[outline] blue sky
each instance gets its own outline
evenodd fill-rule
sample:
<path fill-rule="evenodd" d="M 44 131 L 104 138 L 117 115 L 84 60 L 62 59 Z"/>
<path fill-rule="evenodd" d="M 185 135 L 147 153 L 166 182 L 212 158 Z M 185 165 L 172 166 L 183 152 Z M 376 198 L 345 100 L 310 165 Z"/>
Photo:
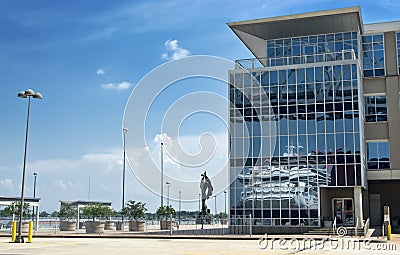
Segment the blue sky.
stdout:
<path fill-rule="evenodd" d="M 30 88 L 43 94 L 44 100 L 32 100 L 27 166 L 26 195 L 32 195 L 33 172 L 38 172 L 37 196 L 42 198 L 42 210 L 52 211 L 57 209 L 59 200 L 88 199 L 88 180 L 91 180 L 90 199 L 113 201 L 115 209 L 120 209 L 121 199 L 122 143 L 122 121 L 125 105 L 132 90 L 140 79 L 153 69 L 169 60 L 189 55 L 214 55 L 232 60 L 253 57 L 250 53 L 225 24 L 229 22 L 350 6 L 361 5 L 364 23 L 400 20 L 398 12 L 400 2 L 393 0 L 369 1 L 320 0 L 256 1 L 95 1 L 61 1 L 43 0 L 39 1 L 1 0 L 0 5 L 0 84 L 2 95 L 0 103 L 0 196 L 20 196 L 20 191 L 27 101 L 17 98 L 17 92 Z M 198 88 L 226 96 L 226 88 L 199 82 L 198 86 L 186 90 L 178 84 L 165 91 L 151 109 L 152 115 L 147 132 L 149 142 L 157 142 L 163 110 L 179 93 L 192 92 Z M 224 134 L 224 125 L 206 114 L 200 114 L 187 120 L 182 129 L 182 136 L 195 137 L 206 130 Z M 126 198 L 146 202 L 150 211 L 155 211 L 160 199 L 141 185 L 129 169 L 127 173 Z M 197 209 L 197 202 L 183 204 L 183 209 Z M 223 204 L 223 195 L 218 195 L 218 204 Z"/>

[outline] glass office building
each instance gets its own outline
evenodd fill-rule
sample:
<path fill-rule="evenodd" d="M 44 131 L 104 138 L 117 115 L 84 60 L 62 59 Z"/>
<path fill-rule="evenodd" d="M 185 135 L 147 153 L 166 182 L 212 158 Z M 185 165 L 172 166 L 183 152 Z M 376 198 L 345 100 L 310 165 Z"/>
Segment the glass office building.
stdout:
<path fill-rule="evenodd" d="M 316 228 L 333 221 L 338 225 L 349 226 L 362 226 L 369 211 L 364 209 L 369 205 L 362 201 L 368 198 L 368 171 L 375 169 L 390 169 L 390 145 L 385 139 L 365 139 L 366 123 L 386 123 L 388 117 L 386 93 L 364 93 L 364 80 L 386 76 L 385 64 L 384 33 L 370 35 L 364 30 L 359 7 L 229 23 L 227 24 L 257 58 L 236 61 L 236 70 L 229 70 L 230 126 L 230 226 L 234 232 L 251 222 L 256 232 L 264 233 L 266 228 L 289 232 L 297 232 L 304 228 Z"/>

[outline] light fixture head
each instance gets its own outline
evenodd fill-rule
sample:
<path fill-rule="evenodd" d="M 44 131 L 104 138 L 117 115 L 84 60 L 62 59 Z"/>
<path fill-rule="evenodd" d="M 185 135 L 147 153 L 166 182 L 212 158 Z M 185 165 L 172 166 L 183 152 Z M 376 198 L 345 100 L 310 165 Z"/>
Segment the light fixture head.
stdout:
<path fill-rule="evenodd" d="M 27 95 L 26 97 L 25 92 L 21 91 L 23 92 L 19 92 L 17 96 L 20 98 L 27 98 Z"/>
<path fill-rule="evenodd" d="M 34 96 L 35 93 L 34 92 L 32 89 L 28 89 L 25 91 L 25 95 L 28 96 Z"/>
<path fill-rule="evenodd" d="M 43 97 L 41 93 L 35 93 L 33 96 L 33 98 L 40 99 L 44 98 Z"/>
<path fill-rule="evenodd" d="M 31 97 L 38 99 L 42 99 L 43 97 L 41 93 L 35 93 L 32 89 L 28 89 L 25 91 L 18 92 L 17 96 L 20 98 L 24 98 Z"/>

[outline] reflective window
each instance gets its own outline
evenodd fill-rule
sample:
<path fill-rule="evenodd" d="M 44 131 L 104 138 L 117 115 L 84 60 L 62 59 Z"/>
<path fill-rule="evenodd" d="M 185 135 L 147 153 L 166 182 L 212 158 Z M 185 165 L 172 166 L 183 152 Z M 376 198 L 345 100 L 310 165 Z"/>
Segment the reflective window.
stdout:
<path fill-rule="evenodd" d="M 360 132 L 358 98 L 357 64 L 330 64 L 327 61 L 326 65 L 303 68 L 282 68 L 278 70 L 261 69 L 252 75 L 261 83 L 263 93 L 269 98 L 269 104 L 264 102 L 258 94 L 260 90 L 248 86 L 256 86 L 243 74 L 229 76 L 238 81 L 239 87 L 244 85 L 243 93 L 239 90 L 231 88 L 231 99 L 238 103 L 232 104 L 236 109 L 230 123 L 231 133 L 230 155 L 231 171 L 237 172 L 237 177 L 232 183 L 230 188 L 231 224 L 240 225 L 247 221 L 247 215 L 252 214 L 257 224 L 281 226 L 304 224 L 310 226 L 318 226 L 318 186 L 336 186 L 349 187 L 362 185 L 361 178 Z M 265 128 L 264 120 L 271 120 L 276 129 L 276 134 L 271 134 L 269 129 Z M 294 41 L 299 44 L 312 39 L 301 37 Z M 375 109 L 379 108 L 380 97 L 375 97 Z M 287 39 L 273 43 L 281 44 L 286 48 Z M 331 39 L 315 37 L 313 41 Z M 288 54 L 286 49 L 282 54 Z M 252 102 L 256 97 L 258 102 Z M 241 73 L 240 69 L 234 72 Z M 334 43 L 332 47 L 338 47 Z"/>
<path fill-rule="evenodd" d="M 299 64 L 332 61 L 350 59 L 356 59 L 358 50 L 357 37 L 357 33 L 347 32 L 349 33 L 325 34 L 327 35 L 309 36 L 299 37 L 271 40 L 267 40 L 266 44 L 267 52 L 267 57 L 266 66 L 277 66 Z"/>
<path fill-rule="evenodd" d="M 387 121 L 387 109 L 386 96 L 366 96 L 365 99 L 365 118 L 366 122 L 372 122 Z"/>
<path fill-rule="evenodd" d="M 397 49 L 397 59 L 398 69 L 398 73 L 400 76 L 400 32 L 396 33 Z"/>
<path fill-rule="evenodd" d="M 389 142 L 367 142 L 367 159 L 368 169 L 390 169 L 390 157 Z"/>
<path fill-rule="evenodd" d="M 385 76 L 384 41 L 383 34 L 378 34 L 374 35 L 362 36 L 363 63 L 364 77 Z"/>

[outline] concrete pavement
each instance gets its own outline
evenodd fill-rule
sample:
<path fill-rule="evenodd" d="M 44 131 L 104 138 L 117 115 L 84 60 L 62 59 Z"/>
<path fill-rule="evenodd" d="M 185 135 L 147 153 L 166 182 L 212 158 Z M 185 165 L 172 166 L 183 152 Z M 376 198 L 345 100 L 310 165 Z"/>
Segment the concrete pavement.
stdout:
<path fill-rule="evenodd" d="M 230 239 L 202 239 L 198 237 L 192 237 L 192 239 L 141 238 L 78 238 L 60 238 L 56 237 L 48 238 L 34 238 L 33 243 L 25 243 L 21 244 L 9 243 L 10 239 L 5 237 L 0 237 L 0 254 L 17 254 L 19 255 L 30 254 L 34 255 L 39 254 L 43 255 L 64 254 L 76 255 L 81 254 L 94 254 L 98 255 L 113 254 L 183 254 L 192 255 L 229 254 L 340 254 L 342 253 L 349 254 L 400 254 L 400 235 L 394 235 L 393 241 L 389 242 L 377 242 L 371 243 L 359 242 L 353 239 L 347 238 L 321 241 L 322 239 L 309 240 L 307 239 L 297 239 L 293 236 L 270 236 L 268 240 L 250 239 L 246 240 Z"/>

